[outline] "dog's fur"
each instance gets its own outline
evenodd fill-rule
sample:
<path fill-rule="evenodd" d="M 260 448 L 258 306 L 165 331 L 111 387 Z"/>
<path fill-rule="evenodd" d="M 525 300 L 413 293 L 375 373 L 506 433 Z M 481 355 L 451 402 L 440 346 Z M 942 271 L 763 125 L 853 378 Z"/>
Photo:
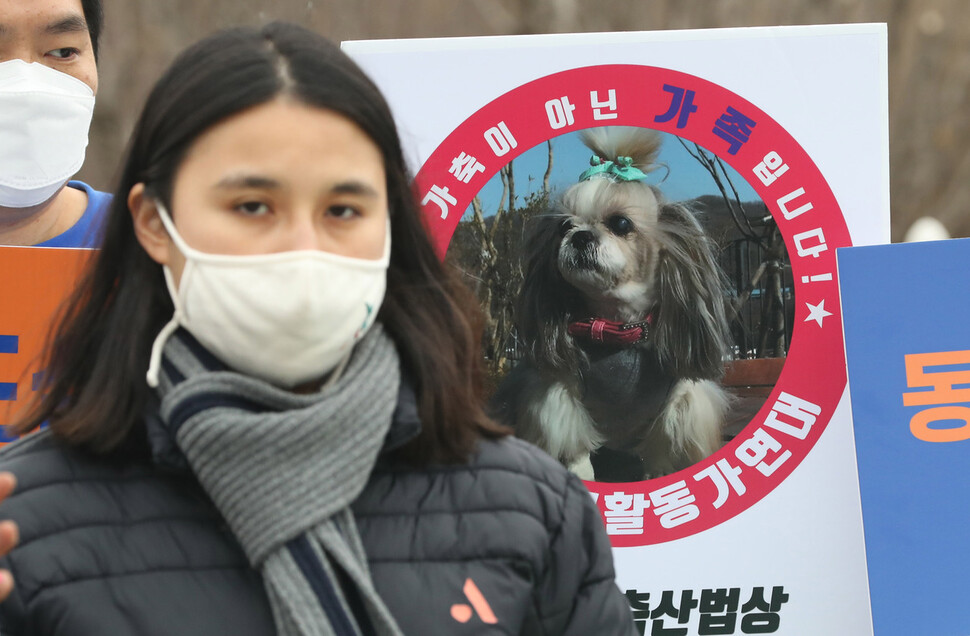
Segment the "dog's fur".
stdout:
<path fill-rule="evenodd" d="M 528 243 L 523 285 L 517 308 L 518 334 L 527 345 L 528 357 L 511 371 L 492 400 L 498 417 L 514 426 L 517 435 L 537 444 L 586 479 L 593 479 L 589 455 L 602 447 L 636 455 L 638 467 L 609 481 L 632 481 L 659 476 L 685 468 L 716 451 L 721 445 L 721 425 L 730 400 L 719 385 L 729 336 L 725 316 L 722 276 L 716 263 L 714 245 L 686 206 L 664 202 L 658 190 L 640 181 L 622 181 L 596 176 L 567 189 L 555 211 L 537 219 Z M 657 132 L 638 128 L 614 127 L 585 130 L 582 141 L 603 160 L 628 155 L 644 173 L 654 168 L 661 141 Z M 651 315 L 648 339 L 627 350 L 582 344 L 567 333 L 568 323 L 593 317 L 630 323 L 642 320 Z"/>

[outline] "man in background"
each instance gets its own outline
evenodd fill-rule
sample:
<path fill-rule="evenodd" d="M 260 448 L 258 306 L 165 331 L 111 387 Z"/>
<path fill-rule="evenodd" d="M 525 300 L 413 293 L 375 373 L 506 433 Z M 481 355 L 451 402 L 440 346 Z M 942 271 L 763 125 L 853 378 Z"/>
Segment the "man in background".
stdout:
<path fill-rule="evenodd" d="M 111 197 L 78 181 L 70 181 L 83 163 L 98 84 L 97 61 L 99 38 L 103 22 L 101 0 L 0 0 L 0 245 L 60 247 L 96 247 L 101 222 Z"/>

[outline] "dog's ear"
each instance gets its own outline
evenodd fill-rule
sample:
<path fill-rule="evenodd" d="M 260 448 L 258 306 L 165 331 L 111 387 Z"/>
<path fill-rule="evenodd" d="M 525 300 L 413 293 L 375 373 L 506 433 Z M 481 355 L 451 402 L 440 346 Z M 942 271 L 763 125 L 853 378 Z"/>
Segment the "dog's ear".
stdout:
<path fill-rule="evenodd" d="M 578 367 L 580 354 L 567 330 L 568 322 L 574 318 L 574 313 L 580 301 L 578 292 L 563 279 L 558 267 L 558 257 L 564 223 L 568 223 L 567 215 L 554 213 L 537 216 L 532 219 L 527 238 L 524 258 L 523 281 L 516 305 L 516 322 L 520 337 L 526 343 L 530 357 L 537 367 L 548 372 L 573 374 Z"/>
<path fill-rule="evenodd" d="M 688 379 L 719 379 L 723 374 L 724 356 L 727 352 L 730 338 L 725 309 L 725 279 L 716 261 L 716 247 L 688 208 L 682 204 L 668 204 L 662 206 L 659 221 L 659 237 L 662 244 L 658 275 L 658 301 L 654 314 L 654 326 L 655 342 L 662 364 L 677 376 Z"/>

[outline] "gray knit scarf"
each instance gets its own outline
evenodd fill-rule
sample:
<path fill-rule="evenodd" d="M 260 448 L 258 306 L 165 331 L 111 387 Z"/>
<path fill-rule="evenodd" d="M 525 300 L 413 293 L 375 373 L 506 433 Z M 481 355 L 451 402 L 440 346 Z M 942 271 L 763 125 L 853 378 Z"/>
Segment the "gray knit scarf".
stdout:
<path fill-rule="evenodd" d="M 350 506 L 366 484 L 391 423 L 400 384 L 399 358 L 391 341 L 378 323 L 356 346 L 353 355 L 337 381 L 314 394 L 296 394 L 228 370 L 185 331 L 178 331 L 165 345 L 159 391 L 161 422 L 242 546 L 251 565 L 262 573 L 279 636 L 358 636 L 363 635 L 398 636 L 402 633 L 374 588 L 360 536 Z"/>

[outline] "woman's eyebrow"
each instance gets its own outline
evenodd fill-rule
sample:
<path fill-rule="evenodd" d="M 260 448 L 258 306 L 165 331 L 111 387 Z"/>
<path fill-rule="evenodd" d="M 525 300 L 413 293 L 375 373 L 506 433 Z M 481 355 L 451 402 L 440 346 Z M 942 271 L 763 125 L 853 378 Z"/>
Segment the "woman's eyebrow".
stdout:
<path fill-rule="evenodd" d="M 361 181 L 352 180 L 338 183 L 330 191 L 335 194 L 346 194 L 359 195 L 369 197 L 378 197 L 379 193 L 377 189 L 370 185 Z"/>
<path fill-rule="evenodd" d="M 236 189 L 243 188 L 266 189 L 282 190 L 282 184 L 277 180 L 267 177 L 241 174 L 226 176 L 216 183 L 215 187 L 221 189 Z"/>

